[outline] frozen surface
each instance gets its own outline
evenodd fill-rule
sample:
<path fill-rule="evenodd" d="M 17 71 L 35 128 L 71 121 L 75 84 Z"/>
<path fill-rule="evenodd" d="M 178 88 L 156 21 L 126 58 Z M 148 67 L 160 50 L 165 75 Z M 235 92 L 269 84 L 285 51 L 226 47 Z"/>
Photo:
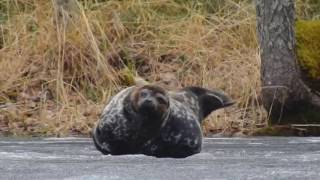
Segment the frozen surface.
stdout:
<path fill-rule="evenodd" d="M 81 138 L 74 138 L 20 139 L 0 138 L 0 179 L 16 179 L 20 180 L 27 179 L 56 179 L 79 180 L 101 179 L 116 180 L 120 179 L 131 180 L 155 179 L 174 180 L 198 180 L 229 179 L 233 180 L 238 179 L 250 179 L 254 180 L 263 179 L 269 180 L 274 179 L 319 179 L 320 175 L 320 138 L 299 138 L 295 137 L 289 138 L 269 137 L 271 138 L 209 138 L 204 140 L 202 153 L 183 159 L 171 159 L 169 158 L 159 159 L 142 155 L 112 156 L 104 156 L 95 150 L 91 139 Z"/>

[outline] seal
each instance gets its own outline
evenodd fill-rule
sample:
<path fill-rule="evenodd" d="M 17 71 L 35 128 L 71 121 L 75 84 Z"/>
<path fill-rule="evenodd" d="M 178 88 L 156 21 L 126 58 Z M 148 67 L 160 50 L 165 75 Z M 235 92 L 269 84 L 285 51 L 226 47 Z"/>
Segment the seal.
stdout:
<path fill-rule="evenodd" d="M 217 90 L 210 90 L 199 87 L 188 87 L 175 92 L 171 91 L 166 92 L 162 87 L 154 85 L 144 85 L 142 86 L 134 86 L 126 88 L 115 95 L 104 109 L 97 124 L 93 129 L 93 140 L 96 148 L 104 154 L 118 155 L 127 154 L 143 154 L 158 157 L 162 157 L 183 158 L 200 152 L 202 144 L 202 133 L 200 124 L 210 113 L 217 109 L 229 106 L 235 103 L 230 98 L 223 93 Z"/>

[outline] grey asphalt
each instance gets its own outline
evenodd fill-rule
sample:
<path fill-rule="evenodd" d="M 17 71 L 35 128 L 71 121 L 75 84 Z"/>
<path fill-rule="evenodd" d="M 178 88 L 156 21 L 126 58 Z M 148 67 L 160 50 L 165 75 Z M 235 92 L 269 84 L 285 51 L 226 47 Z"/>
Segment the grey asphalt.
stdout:
<path fill-rule="evenodd" d="M 91 139 L 81 138 L 70 138 L 58 139 L 54 138 L 40 139 L 20 139 L 0 138 L 0 180 L 13 179 L 21 180 L 26 179 L 51 179 L 84 180 L 99 179 L 116 180 L 120 179 L 131 180 L 158 180 L 162 179 L 167 180 L 198 180 L 229 179 L 234 180 L 255 179 L 253 180 L 264 179 L 268 180 L 277 179 L 309 179 L 315 180 L 320 179 L 320 138 L 313 137 L 301 138 L 294 137 L 290 138 L 270 137 L 262 138 L 208 138 L 204 140 L 203 149 L 201 153 L 184 159 L 175 159 L 167 158 L 159 159 L 142 155 L 108 156 L 101 155 L 93 146 Z"/>

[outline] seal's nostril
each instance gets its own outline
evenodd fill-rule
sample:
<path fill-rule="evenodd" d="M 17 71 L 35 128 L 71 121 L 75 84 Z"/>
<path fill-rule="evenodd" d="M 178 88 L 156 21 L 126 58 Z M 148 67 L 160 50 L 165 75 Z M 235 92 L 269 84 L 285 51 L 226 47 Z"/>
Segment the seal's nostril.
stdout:
<path fill-rule="evenodd" d="M 153 104 L 153 101 L 150 99 L 146 99 L 144 102 L 144 103 L 149 104 Z"/>
<path fill-rule="evenodd" d="M 156 108 L 156 104 L 153 99 L 146 99 L 142 102 L 141 107 L 141 108 L 145 109 L 143 108 L 150 109 L 155 109 Z"/>

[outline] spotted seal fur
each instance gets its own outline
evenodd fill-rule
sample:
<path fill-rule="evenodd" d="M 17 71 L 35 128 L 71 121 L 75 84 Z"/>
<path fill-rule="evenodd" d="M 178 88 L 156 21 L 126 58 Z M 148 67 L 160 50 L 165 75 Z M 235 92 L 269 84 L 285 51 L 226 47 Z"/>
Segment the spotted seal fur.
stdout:
<path fill-rule="evenodd" d="M 145 85 L 141 86 L 135 86 L 129 87 L 121 91 L 116 95 L 112 99 L 104 109 L 98 122 L 93 131 L 93 138 L 96 148 L 104 154 L 118 155 L 125 154 L 142 154 L 159 157 L 167 157 L 180 158 L 189 156 L 200 152 L 202 143 L 202 133 L 200 125 L 203 120 L 214 110 L 232 105 L 233 101 L 223 93 L 218 91 L 214 91 L 199 87 L 188 87 L 175 92 L 170 91 L 168 92 L 156 85 Z"/>

